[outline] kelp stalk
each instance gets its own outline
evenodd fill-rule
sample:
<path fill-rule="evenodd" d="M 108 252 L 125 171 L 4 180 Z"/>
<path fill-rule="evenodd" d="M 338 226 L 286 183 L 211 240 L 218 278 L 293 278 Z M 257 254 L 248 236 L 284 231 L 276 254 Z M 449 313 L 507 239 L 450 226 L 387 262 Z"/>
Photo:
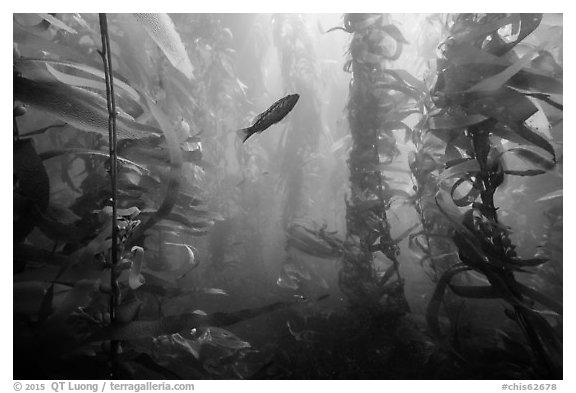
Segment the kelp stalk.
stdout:
<path fill-rule="evenodd" d="M 102 50 L 100 54 L 103 60 L 104 66 L 106 90 L 107 106 L 109 117 L 108 123 L 109 135 L 110 171 L 112 198 L 111 196 L 112 210 L 112 239 L 110 267 L 111 267 L 110 280 L 111 291 L 110 294 L 110 318 L 111 324 L 116 320 L 116 312 L 119 301 L 119 291 L 118 278 L 115 269 L 118 262 L 118 236 L 117 213 L 117 154 L 116 147 L 117 143 L 116 124 L 116 110 L 114 92 L 112 69 L 112 62 L 109 37 L 107 27 L 107 18 L 105 13 L 100 13 L 99 17 L 102 42 Z M 111 355 L 113 358 L 119 347 L 119 343 L 112 340 Z"/>
<path fill-rule="evenodd" d="M 398 126 L 391 119 L 398 116 L 400 96 L 405 102 L 404 92 L 411 90 L 399 83 L 393 71 L 388 68 L 390 61 L 395 60 L 400 56 L 404 40 L 396 27 L 390 23 L 387 14 L 346 14 L 345 19 L 346 31 L 353 33 L 350 49 L 351 58 L 345 66 L 345 70 L 351 71 L 350 98 L 348 105 L 348 115 L 352 144 L 348 159 L 350 188 L 350 198 L 346 201 L 347 249 L 343 259 L 343 267 L 339 274 L 339 286 L 355 309 L 363 309 L 378 314 L 386 313 L 401 317 L 409 308 L 404 296 L 402 279 L 400 275 L 398 259 L 399 247 L 391 237 L 387 211 L 391 202 L 392 188 L 382 173 L 399 153 L 393 132 Z M 383 274 L 376 270 L 374 255 L 378 250 L 392 263 Z M 396 275 L 396 282 L 389 281 Z"/>
<path fill-rule="evenodd" d="M 13 141 L 15 142 L 20 140 L 19 130 L 16 118 L 16 114 L 14 110 L 13 121 Z"/>
<path fill-rule="evenodd" d="M 438 62 L 438 79 L 431 93 L 434 104 L 442 110 L 430 118 L 429 126 L 439 138 L 448 142 L 445 152 L 446 168 L 442 173 L 440 181 L 456 174 L 460 177 L 452 186 L 449 197 L 442 189 L 436 196 L 438 206 L 451 207 L 452 213 L 443 212 L 454 225 L 455 233 L 453 237 L 461 262 L 470 269 L 485 276 L 491 285 L 480 292 L 479 287 L 469 286 L 466 292 L 456 286 L 451 286 L 452 291 L 459 296 L 488 299 L 498 297 L 508 303 L 507 316 L 519 325 L 544 375 L 555 378 L 561 376 L 562 364 L 561 336 L 542 311 L 555 313 L 561 319 L 562 305 L 525 286 L 516 275 L 528 267 L 547 262 L 545 258 L 522 259 L 517 254 L 510 238 L 511 230 L 500 223 L 494 195 L 509 175 L 532 176 L 540 175 L 556 166 L 556 151 L 549 141 L 530 126 L 529 119 L 541 110 L 528 97 L 544 91 L 548 94 L 562 94 L 561 82 L 553 74 L 541 76 L 533 66 L 525 69 L 523 61 L 512 49 L 537 29 L 544 17 L 540 14 L 520 14 L 507 16 L 500 14 L 459 14 L 454 17 L 451 35 L 445 42 L 443 56 Z M 519 151 L 532 153 L 521 156 L 540 169 L 506 170 L 507 163 L 502 157 L 504 153 L 514 154 Z M 499 28 L 510 20 L 514 20 L 514 26 L 521 32 L 516 36 L 506 36 Z M 471 181 L 472 187 L 463 198 L 455 198 L 454 193 L 460 184 Z M 437 320 L 439 299 L 431 301 L 427 314 Z M 501 62 L 498 70 L 482 62 L 472 63 L 469 58 L 480 59 L 490 58 L 492 63 Z M 519 68 L 518 74 L 502 80 L 501 69 Z M 502 146 L 501 139 L 520 144 L 515 149 Z M 450 278 L 453 270 L 447 270 L 437 285 Z M 455 207 L 471 206 L 461 215 Z"/>

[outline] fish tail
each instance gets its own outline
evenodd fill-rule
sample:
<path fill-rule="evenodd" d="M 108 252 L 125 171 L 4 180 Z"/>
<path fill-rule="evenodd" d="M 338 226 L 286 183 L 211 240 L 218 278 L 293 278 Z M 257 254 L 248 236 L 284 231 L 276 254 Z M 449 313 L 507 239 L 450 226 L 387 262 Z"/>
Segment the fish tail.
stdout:
<path fill-rule="evenodd" d="M 243 143 L 252 135 L 251 131 L 251 127 L 247 127 L 249 128 L 245 128 L 237 130 L 237 134 L 242 141 Z"/>

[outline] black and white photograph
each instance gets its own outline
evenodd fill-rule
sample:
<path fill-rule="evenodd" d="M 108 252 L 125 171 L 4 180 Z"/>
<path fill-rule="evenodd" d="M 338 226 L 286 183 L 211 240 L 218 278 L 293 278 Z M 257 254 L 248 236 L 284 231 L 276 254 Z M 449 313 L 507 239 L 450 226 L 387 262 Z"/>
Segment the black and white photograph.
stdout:
<path fill-rule="evenodd" d="M 10 389 L 62 392 L 91 391 L 89 380 L 101 392 L 127 385 L 97 385 L 98 381 L 152 381 L 140 391 L 154 391 L 154 383 L 180 382 L 184 391 L 215 392 L 201 381 L 302 380 L 431 381 L 500 380 L 492 390 L 562 390 L 563 355 L 563 13 L 438 12 L 420 13 L 418 4 L 409 13 L 387 12 L 387 3 L 372 2 L 362 14 L 343 4 L 336 12 L 269 12 L 270 4 L 260 12 L 84 13 L 13 12 L 13 125 L 12 332 L 4 337 L 13 344 Z M 94 1 L 92 11 L 112 9 Z M 482 2 L 463 7 L 483 11 Z M 46 2 L 33 10 L 52 10 Z"/>

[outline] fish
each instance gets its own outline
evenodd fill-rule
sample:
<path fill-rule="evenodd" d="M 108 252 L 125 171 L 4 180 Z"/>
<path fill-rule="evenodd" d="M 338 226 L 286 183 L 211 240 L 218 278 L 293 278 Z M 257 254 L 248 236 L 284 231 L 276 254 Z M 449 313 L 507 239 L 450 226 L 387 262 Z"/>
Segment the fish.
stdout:
<path fill-rule="evenodd" d="M 236 134 L 241 138 L 243 143 L 249 138 L 256 133 L 260 133 L 267 129 L 271 126 L 281 121 L 295 106 L 299 98 L 299 94 L 291 94 L 277 101 L 266 110 L 255 118 L 252 126 L 238 130 Z"/>

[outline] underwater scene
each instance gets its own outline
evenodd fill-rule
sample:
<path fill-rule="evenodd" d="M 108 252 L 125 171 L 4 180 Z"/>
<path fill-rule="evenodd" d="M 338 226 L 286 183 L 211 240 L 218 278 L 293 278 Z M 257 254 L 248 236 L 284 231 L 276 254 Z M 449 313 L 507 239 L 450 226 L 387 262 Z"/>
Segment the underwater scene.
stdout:
<path fill-rule="evenodd" d="M 166 14 L 109 14 L 13 13 L 13 379 L 32 380 L 563 380 L 563 14 L 529 13 L 343 14 L 184 13 Z"/>

